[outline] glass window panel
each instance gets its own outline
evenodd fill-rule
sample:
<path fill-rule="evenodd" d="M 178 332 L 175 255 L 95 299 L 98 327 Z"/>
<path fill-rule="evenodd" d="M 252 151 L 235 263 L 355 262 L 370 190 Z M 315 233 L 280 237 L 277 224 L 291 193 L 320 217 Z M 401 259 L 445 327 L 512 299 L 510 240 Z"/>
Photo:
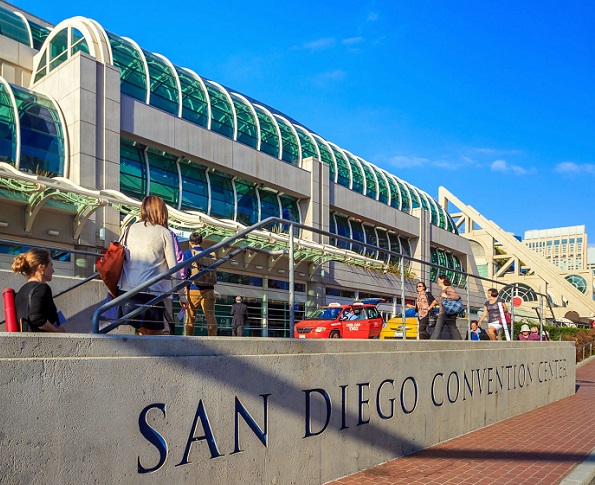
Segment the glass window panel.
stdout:
<path fill-rule="evenodd" d="M 431 265 L 430 274 L 430 280 L 431 282 L 435 282 L 439 273 L 438 272 L 438 268 L 433 265 L 438 265 L 439 264 L 438 255 L 436 248 L 432 247 L 430 248 L 432 267 Z"/>
<path fill-rule="evenodd" d="M 147 76 L 142 58 L 140 54 L 133 44 L 109 32 L 107 32 L 114 59 L 114 65 L 120 69 L 121 88 L 121 92 L 143 102 L 146 102 L 146 98 Z"/>
<path fill-rule="evenodd" d="M 145 50 L 143 52 L 147 61 L 150 83 L 150 99 L 149 104 L 172 114 L 178 115 L 179 97 L 175 76 L 170 67 L 164 60 Z"/>
<path fill-rule="evenodd" d="M 149 163 L 150 177 L 150 195 L 156 195 L 164 199 L 170 206 L 177 207 L 179 198 L 179 177 L 177 169 L 177 157 L 160 151 L 149 148 L 147 152 L 147 158 Z"/>
<path fill-rule="evenodd" d="M 337 229 L 335 220 L 334 215 L 333 213 L 330 214 L 329 223 L 329 232 L 332 234 L 337 234 Z M 333 238 L 329 238 L 329 244 L 333 246 L 337 246 L 337 239 Z"/>
<path fill-rule="evenodd" d="M 211 123 L 211 130 L 216 132 L 228 138 L 233 139 L 234 137 L 234 120 L 232 107 L 227 97 L 219 87 L 207 81 L 205 84 L 210 99 L 211 107 L 211 114 L 212 118 Z"/>
<path fill-rule="evenodd" d="M 409 193 L 407 189 L 403 183 L 397 178 L 395 176 L 395 179 L 399 187 L 399 189 L 401 196 L 401 210 L 404 212 L 410 212 L 410 198 Z"/>
<path fill-rule="evenodd" d="M 401 201 L 401 193 L 399 189 L 398 185 L 394 177 L 387 173 L 387 179 L 389 184 L 389 188 L 391 196 L 391 201 L 390 206 L 397 209 L 400 209 Z"/>
<path fill-rule="evenodd" d="M 448 229 L 447 219 L 446 218 L 444 212 L 437 202 L 432 199 L 431 198 L 430 203 L 435 206 L 436 206 L 436 209 L 438 217 L 438 226 L 444 229 Z"/>
<path fill-rule="evenodd" d="M 362 194 L 364 193 L 364 175 L 362 169 L 359 164 L 354 157 L 347 152 L 345 152 L 348 160 L 351 166 L 352 180 L 352 190 Z"/>
<path fill-rule="evenodd" d="M 336 233 L 341 236 L 351 239 L 352 237 L 350 228 L 347 217 L 335 213 L 335 218 L 337 231 Z M 351 250 L 351 243 L 346 241 L 341 240 L 337 240 L 336 246 L 342 248 L 346 249 Z"/>
<path fill-rule="evenodd" d="M 454 273 L 453 280 L 452 278 L 453 286 L 459 287 L 463 281 L 462 277 L 464 276 L 459 273 Z M 453 262 L 454 266 L 454 269 L 461 271 L 462 271 L 462 265 L 460 261 L 456 256 L 457 255 L 452 255 Z"/>
<path fill-rule="evenodd" d="M 33 46 L 35 50 L 40 50 L 43 43 L 50 33 L 50 30 L 37 24 L 33 22 L 29 21 L 29 24 L 31 31 L 33 42 Z"/>
<path fill-rule="evenodd" d="M 399 236 L 400 241 L 402 250 L 404 255 L 411 256 L 412 254 L 411 247 L 408 238 L 407 238 L 403 236 Z"/>
<path fill-rule="evenodd" d="M 376 233 L 378 237 L 378 247 L 379 247 L 387 251 L 391 250 L 390 249 L 390 245 L 388 239 L 387 231 L 383 229 L 376 228 Z M 382 252 L 379 259 L 380 259 L 386 262 L 390 260 L 390 255 L 386 252 Z"/>
<path fill-rule="evenodd" d="M 261 134 L 261 142 L 260 151 L 268 154 L 276 158 L 279 158 L 279 137 L 275 123 L 272 117 L 261 107 L 257 105 L 254 105 L 259 121 Z"/>
<path fill-rule="evenodd" d="M 299 148 L 297 139 L 289 123 L 282 118 L 276 115 L 274 115 L 280 129 L 282 138 L 282 160 L 293 165 L 299 165 Z"/>
<path fill-rule="evenodd" d="M 269 217 L 280 217 L 279 201 L 276 193 L 262 188 L 259 189 L 261 215 L 260 216 L 261 221 L 266 219 Z M 264 227 L 270 230 L 273 230 L 273 228 L 278 228 L 279 224 L 275 223 Z"/>
<path fill-rule="evenodd" d="M 218 171 L 208 172 L 211 190 L 211 206 L 209 215 L 220 218 L 234 220 L 234 215 L 235 204 L 234 201 L 234 193 L 230 176 Z"/>
<path fill-rule="evenodd" d="M 296 198 L 283 194 L 285 195 L 279 195 L 279 199 L 281 203 L 282 211 L 281 217 L 286 220 L 289 220 L 300 224 L 300 214 L 298 206 L 298 201 Z M 287 233 L 289 230 L 288 226 L 284 225 L 282 228 L 283 232 Z M 300 229 L 296 229 L 294 235 L 299 238 L 300 235 Z"/>
<path fill-rule="evenodd" d="M 366 240 L 366 243 L 374 246 L 378 246 L 378 239 L 374 227 L 363 223 L 363 227 Z M 372 258 L 377 258 L 378 252 L 370 248 L 366 248 L 365 256 Z"/>
<path fill-rule="evenodd" d="M 457 228 L 451 216 L 442 208 L 445 214 L 447 221 L 447 226 L 449 231 L 453 233 L 458 235 L 459 233 Z"/>
<path fill-rule="evenodd" d="M 56 34 L 51 40 L 49 49 L 50 51 L 50 71 L 54 69 L 66 60 L 68 55 L 68 28 L 65 29 Z"/>
<path fill-rule="evenodd" d="M 22 18 L 19 16 L 3 8 L 0 8 L 0 34 L 18 42 L 30 46 L 29 32 Z"/>
<path fill-rule="evenodd" d="M 445 252 L 445 256 L 446 258 L 447 264 L 446 264 L 448 268 L 454 268 L 455 266 L 453 256 L 450 252 Z M 454 282 L 454 278 L 455 274 L 453 271 L 448 271 L 446 272 L 447 276 L 451 282 Z"/>
<path fill-rule="evenodd" d="M 588 290 L 588 286 L 587 282 L 582 276 L 578 275 L 569 275 L 564 278 L 569 282 L 576 288 L 584 294 L 586 294 Z"/>
<path fill-rule="evenodd" d="M 359 161 L 364 173 L 365 178 L 366 182 L 366 193 L 365 195 L 376 200 L 378 193 L 378 184 L 370 166 L 366 162 L 359 160 Z"/>
<path fill-rule="evenodd" d="M 346 187 L 349 188 L 351 187 L 351 175 L 348 161 L 344 155 L 334 144 L 330 144 L 336 159 L 337 167 L 337 183 Z"/>
<path fill-rule="evenodd" d="M 134 146 L 132 142 L 121 138 L 120 145 L 120 191 L 129 197 L 140 200 L 146 195 L 146 183 L 147 179 L 146 172 L 146 166 L 143 154 L 143 148 L 138 145 Z"/>
<path fill-rule="evenodd" d="M 182 180 L 182 195 L 181 210 L 195 210 L 206 214 L 208 211 L 208 185 L 205 172 L 205 167 L 188 159 L 182 158 L 179 163 Z"/>
<path fill-rule="evenodd" d="M 403 185 L 407 186 L 407 189 L 408 187 L 411 198 L 411 208 L 413 209 L 421 207 L 426 210 L 430 210 L 429 209 L 426 199 L 425 201 L 422 196 L 421 198 L 417 191 L 408 184 L 403 183 Z"/>
<path fill-rule="evenodd" d="M 201 83 L 190 74 L 182 69 L 175 67 L 180 81 L 182 96 L 182 118 L 193 123 L 203 127 L 208 127 L 208 105 L 206 92 Z"/>
<path fill-rule="evenodd" d="M 447 263 L 445 253 L 442 249 L 437 249 L 438 259 L 441 268 L 439 268 L 439 274 L 445 274 L 446 270 L 443 268 L 447 266 Z"/>
<path fill-rule="evenodd" d="M 253 148 L 257 150 L 258 142 L 258 129 L 255 117 L 250 107 L 245 100 L 232 93 L 231 96 L 235 107 L 238 125 L 237 128 L 237 141 Z"/>
<path fill-rule="evenodd" d="M 237 221 L 247 226 L 250 226 L 258 222 L 258 200 L 255 185 L 251 182 L 239 179 L 235 179 L 237 213 Z"/>
<path fill-rule="evenodd" d="M 310 135 L 302 128 L 298 126 L 295 126 L 297 132 L 300 139 L 300 143 L 302 152 L 302 159 L 312 157 L 317 159 L 321 158 L 318 153 L 317 147 L 313 141 Z"/>
<path fill-rule="evenodd" d="M 47 50 L 44 50 L 41 56 L 40 62 L 38 66 L 38 70 L 35 75 L 34 82 L 36 82 L 43 78 L 47 73 L 46 74 L 47 68 Z"/>
<path fill-rule="evenodd" d="M 0 83 L 0 161 L 6 162 L 14 166 L 16 163 L 16 130 L 17 130 L 14 110 L 9 92 L 7 88 L 4 84 Z"/>
<path fill-rule="evenodd" d="M 350 226 L 351 224 L 352 240 L 360 242 L 365 242 L 364 229 L 363 231 L 362 223 L 354 220 L 349 220 Z M 352 246 L 352 250 L 358 253 L 363 254 L 366 252 L 364 246 L 354 244 Z"/>
<path fill-rule="evenodd" d="M 402 249 L 401 249 L 398 235 L 387 230 L 387 235 L 389 240 L 390 246 L 391 251 L 397 253 L 401 254 Z M 393 264 L 400 264 L 401 258 L 400 256 L 392 255 L 390 257 L 390 262 Z"/>
<path fill-rule="evenodd" d="M 16 100 L 19 117 L 21 140 L 21 149 L 19 169 L 26 172 L 47 176 L 64 175 L 65 148 L 63 131 L 59 115 L 51 101 L 42 95 L 30 92 L 16 86 L 11 86 Z"/>
<path fill-rule="evenodd" d="M 336 174 L 336 169 L 334 160 L 332 155 L 329 149 L 325 143 L 314 134 L 314 138 L 317 144 L 320 151 L 322 161 L 329 166 L 329 177 L 331 181 L 335 182 Z"/>
<path fill-rule="evenodd" d="M 90 51 L 86 40 L 81 32 L 77 28 L 72 28 L 72 34 L 71 56 L 80 51 L 85 53 L 90 54 Z"/>
<path fill-rule="evenodd" d="M 378 168 L 371 164 L 370 165 L 371 169 L 375 172 L 378 183 L 378 195 L 379 193 L 378 199 L 381 203 L 388 204 L 389 196 L 389 189 L 386 181 L 383 176 L 381 172 Z"/>

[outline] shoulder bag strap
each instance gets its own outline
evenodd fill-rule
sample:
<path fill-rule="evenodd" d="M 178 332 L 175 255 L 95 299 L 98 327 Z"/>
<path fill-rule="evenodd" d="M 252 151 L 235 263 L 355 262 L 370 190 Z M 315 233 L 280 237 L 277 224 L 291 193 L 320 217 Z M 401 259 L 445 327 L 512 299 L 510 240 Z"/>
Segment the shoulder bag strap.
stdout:
<path fill-rule="evenodd" d="M 508 327 L 505 316 L 503 307 L 502 302 L 498 301 L 497 303 L 499 310 L 499 311 L 501 318 L 501 322 L 503 326 L 505 334 L 507 340 L 510 341 L 511 339 Z"/>

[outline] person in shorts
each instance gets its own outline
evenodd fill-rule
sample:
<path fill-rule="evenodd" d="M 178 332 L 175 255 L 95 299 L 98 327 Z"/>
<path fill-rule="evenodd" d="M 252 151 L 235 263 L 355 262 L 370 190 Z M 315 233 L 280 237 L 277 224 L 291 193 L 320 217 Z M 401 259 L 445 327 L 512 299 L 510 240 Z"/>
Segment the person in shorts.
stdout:
<path fill-rule="evenodd" d="M 506 304 L 501 298 L 498 298 L 499 293 L 494 287 L 487 290 L 488 299 L 484 305 L 484 311 L 478 323 L 479 327 L 483 321 L 487 319 L 488 323 L 488 329 L 487 327 L 488 334 L 491 340 L 497 340 L 499 334 L 503 327 L 502 322 L 502 318 L 499 306 L 499 302 L 502 305 L 504 313 L 508 312 Z"/>

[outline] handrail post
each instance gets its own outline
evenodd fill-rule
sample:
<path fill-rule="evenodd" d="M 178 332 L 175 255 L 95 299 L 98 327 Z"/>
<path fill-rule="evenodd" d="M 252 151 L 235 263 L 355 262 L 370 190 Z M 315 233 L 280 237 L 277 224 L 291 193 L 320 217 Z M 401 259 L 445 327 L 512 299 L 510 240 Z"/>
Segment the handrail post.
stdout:
<path fill-rule="evenodd" d="M 289 227 L 290 232 L 289 237 L 289 305 L 290 309 L 289 313 L 290 321 L 290 338 L 294 338 L 295 314 L 295 267 L 294 244 L 294 226 L 292 222 Z"/>

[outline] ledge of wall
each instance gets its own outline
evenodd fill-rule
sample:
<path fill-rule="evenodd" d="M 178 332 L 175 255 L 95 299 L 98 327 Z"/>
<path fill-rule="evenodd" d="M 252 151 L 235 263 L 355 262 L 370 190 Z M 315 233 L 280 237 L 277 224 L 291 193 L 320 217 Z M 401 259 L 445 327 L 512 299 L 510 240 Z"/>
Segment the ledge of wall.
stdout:
<path fill-rule="evenodd" d="M 40 335 L 0 334 L 0 403 L 3 421 L 1 436 L 4 459 L 0 464 L 0 475 L 10 483 L 45 483 L 78 484 L 83 476 L 88 483 L 162 484 L 167 483 L 320 484 L 572 395 L 575 389 L 575 360 L 573 343 L 416 341 L 412 342 L 209 338 L 65 335 Z"/>

